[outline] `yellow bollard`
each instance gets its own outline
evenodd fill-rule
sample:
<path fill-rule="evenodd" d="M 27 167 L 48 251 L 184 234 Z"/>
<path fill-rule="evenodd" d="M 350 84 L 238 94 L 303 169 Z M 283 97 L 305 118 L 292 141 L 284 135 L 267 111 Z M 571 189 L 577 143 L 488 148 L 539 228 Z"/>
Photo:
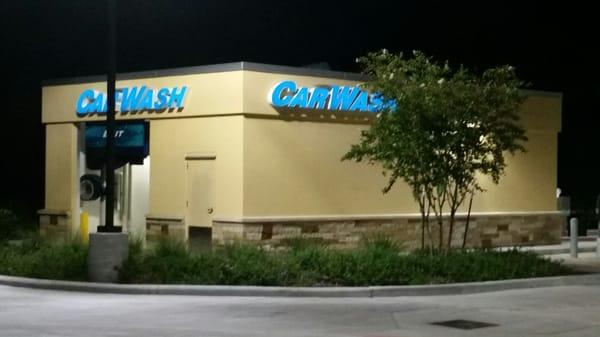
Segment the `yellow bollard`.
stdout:
<path fill-rule="evenodd" d="M 88 244 L 89 236 L 89 217 L 87 212 L 81 212 L 80 217 L 80 236 L 82 243 L 87 244 Z"/>

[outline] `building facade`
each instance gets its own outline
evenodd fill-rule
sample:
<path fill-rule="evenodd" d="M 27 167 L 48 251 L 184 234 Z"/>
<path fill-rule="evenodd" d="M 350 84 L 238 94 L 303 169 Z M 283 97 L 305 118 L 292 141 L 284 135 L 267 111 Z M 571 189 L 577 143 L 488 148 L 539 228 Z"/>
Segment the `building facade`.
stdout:
<path fill-rule="evenodd" d="M 165 236 L 186 240 L 198 238 L 218 243 L 242 240 L 275 246 L 295 237 L 306 237 L 342 246 L 355 245 L 363 235 L 382 232 L 395 237 L 412 247 L 420 242 L 420 220 L 417 207 L 407 186 L 399 182 L 387 195 L 381 192 L 387 181 L 380 167 L 339 160 L 373 119 L 375 110 L 383 103 L 357 87 L 365 79 L 357 74 L 302 68 L 276 66 L 242 62 L 237 63 L 125 74 L 117 76 L 117 134 L 118 160 L 115 222 L 134 235 L 150 239 Z M 519 115 L 528 135 L 527 152 L 509 157 L 506 173 L 497 186 L 483 177 L 481 183 L 487 191 L 474 198 L 468 240 L 470 246 L 494 246 L 524 244 L 545 244 L 559 242 L 566 216 L 557 210 L 557 136 L 561 126 L 561 94 L 528 91 Z M 82 200 L 82 176 L 101 176 L 103 125 L 107 84 L 102 76 L 44 82 L 42 90 L 42 118 L 46 131 L 45 209 L 39 211 L 41 229 L 44 234 L 64 237 L 78 234 L 83 213 L 88 218 L 90 233 L 102 222 L 102 199 Z M 456 233 L 461 233 L 465 214 L 460 214 Z"/>

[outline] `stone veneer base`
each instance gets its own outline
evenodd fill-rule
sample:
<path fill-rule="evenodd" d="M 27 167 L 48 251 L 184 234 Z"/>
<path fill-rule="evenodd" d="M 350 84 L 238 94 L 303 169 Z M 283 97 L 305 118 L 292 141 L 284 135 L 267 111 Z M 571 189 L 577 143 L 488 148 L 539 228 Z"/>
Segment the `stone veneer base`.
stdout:
<path fill-rule="evenodd" d="M 72 222 L 70 214 L 68 211 L 56 210 L 51 210 L 43 209 L 45 210 L 38 210 L 40 235 L 54 241 L 61 241 L 68 240 L 72 234 Z"/>
<path fill-rule="evenodd" d="M 285 246 L 290 239 L 303 238 L 323 242 L 332 246 L 344 248 L 356 246 L 362 238 L 381 235 L 395 239 L 409 249 L 419 248 L 421 244 L 421 220 L 419 216 L 411 215 L 359 217 L 353 218 L 345 216 L 337 219 L 333 217 L 313 218 L 306 217 L 290 218 L 259 218 L 236 220 L 218 219 L 213 222 L 213 244 L 223 244 L 241 241 L 269 247 Z M 566 214 L 558 212 L 534 212 L 530 213 L 486 213 L 471 214 L 466 247 L 489 247 L 556 244 L 561 242 L 561 236 L 566 225 Z M 461 246 L 466 220 L 466 215 L 458 215 L 452 240 L 453 246 Z M 426 241 L 437 245 L 438 233 L 438 226 L 431 223 L 431 237 L 426 233 Z M 447 242 L 447 225 L 443 243 Z"/>
<path fill-rule="evenodd" d="M 159 240 L 162 238 L 168 238 L 183 242 L 187 240 L 187 229 L 184 223 L 183 217 L 173 216 L 160 216 L 150 215 L 146 217 L 146 240 L 151 242 Z"/>

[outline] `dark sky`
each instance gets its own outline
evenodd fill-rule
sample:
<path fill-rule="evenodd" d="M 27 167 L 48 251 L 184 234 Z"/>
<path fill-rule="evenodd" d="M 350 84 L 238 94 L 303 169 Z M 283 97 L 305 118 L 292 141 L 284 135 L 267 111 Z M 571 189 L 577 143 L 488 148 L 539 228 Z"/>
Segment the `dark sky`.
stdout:
<path fill-rule="evenodd" d="M 600 148 L 595 115 L 600 112 L 600 73 L 597 69 L 599 34 L 597 11 L 574 2 L 544 2 L 480 1 L 471 3 L 450 1 L 312 1 L 120 0 L 118 6 L 118 70 L 122 72 L 241 61 L 249 61 L 297 66 L 326 61 L 336 70 L 357 71 L 353 60 L 369 51 L 385 48 L 395 52 L 419 49 L 439 59 L 448 59 L 455 64 L 461 63 L 477 69 L 503 64 L 516 65 L 519 76 L 532 84 L 533 89 L 564 92 L 563 111 L 563 131 L 559 139 L 559 186 L 574 198 L 576 204 L 589 204 L 600 190 L 600 172 L 592 162 Z M 106 1 L 27 1 L 1 1 L 0 6 L 0 31 L 2 70 L 2 115 L 0 129 L 0 205 L 11 203 L 26 210 L 43 208 L 44 134 L 40 120 L 41 100 L 40 82 L 45 79 L 105 73 Z"/>

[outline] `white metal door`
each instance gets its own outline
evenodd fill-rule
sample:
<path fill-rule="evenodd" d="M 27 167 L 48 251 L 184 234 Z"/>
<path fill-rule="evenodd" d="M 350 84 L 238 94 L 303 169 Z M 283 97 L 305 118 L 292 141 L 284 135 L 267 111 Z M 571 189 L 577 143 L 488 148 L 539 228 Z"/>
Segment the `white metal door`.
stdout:
<path fill-rule="evenodd" d="M 214 169 L 215 159 L 200 159 L 198 160 L 186 160 L 187 180 L 187 200 L 186 204 L 187 208 L 188 225 L 198 227 L 212 227 L 212 219 L 214 211 L 215 191 Z"/>

